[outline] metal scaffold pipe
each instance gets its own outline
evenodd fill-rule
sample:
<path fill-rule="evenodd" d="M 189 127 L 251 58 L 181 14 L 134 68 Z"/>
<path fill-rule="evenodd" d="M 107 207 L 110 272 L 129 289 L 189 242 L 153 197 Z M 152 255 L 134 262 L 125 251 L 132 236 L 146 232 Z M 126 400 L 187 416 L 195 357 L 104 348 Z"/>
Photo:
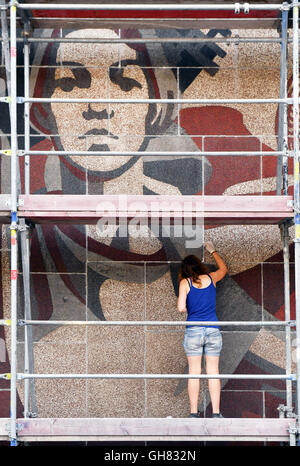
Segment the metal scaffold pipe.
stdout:
<path fill-rule="evenodd" d="M 300 418 L 300 385 L 299 381 L 300 377 L 300 203 L 299 180 L 299 4 L 297 3 L 293 5 L 293 68 L 293 135 L 294 157 L 294 198 L 295 220 L 295 296 L 296 318 L 296 351 L 297 373 L 297 407 L 298 423 Z"/>
<path fill-rule="evenodd" d="M 286 374 L 235 374 L 158 374 L 130 374 L 126 373 L 120 374 L 58 374 L 26 374 L 18 373 L 18 380 L 22 380 L 27 378 L 32 379 L 83 379 L 241 379 L 246 380 L 251 379 L 274 380 L 283 380 L 290 379 L 294 380 L 295 374 L 286 375 Z"/>
<path fill-rule="evenodd" d="M 281 3 L 277 4 L 251 4 L 247 3 L 217 4 L 162 4 L 164 3 L 156 4 L 80 4 L 58 4 L 20 3 L 16 3 L 18 8 L 26 10 L 95 10 L 110 10 L 121 11 L 119 10 L 127 11 L 136 10 L 149 11 L 162 10 L 183 11 L 190 10 L 199 11 L 203 10 L 216 11 L 220 10 L 227 11 L 237 11 L 238 4 L 241 12 L 252 10 L 258 11 L 273 10 L 281 10 L 283 6 Z"/>
<path fill-rule="evenodd" d="M 132 99 L 118 99 L 96 98 L 92 99 L 84 98 L 34 98 L 18 97 L 17 101 L 20 105 L 26 102 L 35 103 L 49 103 L 53 104 L 58 103 L 91 103 L 114 104 L 179 104 L 184 105 L 199 104 L 278 104 L 283 103 L 288 104 L 292 104 L 293 102 L 292 98 L 288 98 L 282 99 L 278 98 L 256 99 L 183 99 Z"/>
<path fill-rule="evenodd" d="M 281 42 L 280 67 L 280 88 L 279 93 L 280 98 L 287 98 L 287 70 L 288 62 L 287 64 L 288 46 L 287 42 L 288 34 L 288 11 L 284 10 L 282 13 Z M 279 104 L 278 113 L 278 150 L 284 151 L 287 146 L 287 135 L 288 131 L 287 116 L 288 108 L 287 104 Z M 276 192 L 277 196 L 281 194 L 282 184 L 284 193 L 285 195 L 288 179 L 288 170 L 287 163 L 288 161 L 286 156 L 279 156 L 277 160 Z"/>
<path fill-rule="evenodd" d="M 276 43 L 280 44 L 281 40 L 280 38 L 263 38 L 255 37 L 257 38 L 237 37 L 184 37 L 164 38 L 160 37 L 148 38 L 136 38 L 132 39 L 124 38 L 109 38 L 111 39 L 103 38 L 61 38 L 35 38 L 27 38 L 29 43 L 91 43 L 110 44 L 115 43 L 119 44 L 122 43 L 131 44 L 158 43 L 226 43 L 230 44 L 255 43 Z M 19 37 L 18 42 L 22 42 L 25 40 Z"/>
<path fill-rule="evenodd" d="M 191 326 L 196 325 L 207 326 L 211 325 L 228 326 L 277 326 L 291 326 L 295 325 L 294 321 L 218 321 L 214 322 L 200 321 L 82 321 L 50 320 L 46 321 L 36 320 L 19 320 L 19 325 L 68 325 L 107 326 L 175 326 L 173 327 L 182 326 Z"/>
<path fill-rule="evenodd" d="M 169 38 L 156 37 L 150 38 L 112 38 L 87 38 L 49 37 L 31 37 L 25 38 L 30 43 L 89 43 L 87 44 L 96 43 L 104 44 L 119 43 L 137 44 L 150 43 L 226 43 L 230 44 L 257 43 L 268 43 L 281 44 L 281 38 L 251 37 L 244 37 L 236 36 L 234 37 L 179 37 Z M 24 38 L 17 38 L 17 42 L 23 43 L 25 39 Z M 288 39 L 287 42 L 292 43 L 293 39 Z M 4 40 L 1 37 L 0 42 Z"/>
<path fill-rule="evenodd" d="M 11 80 L 11 96 L 10 113 L 11 135 L 11 377 L 10 382 L 11 386 L 10 407 L 10 435 L 11 445 L 14 446 L 17 444 L 17 428 L 16 424 L 17 414 L 17 326 L 17 236 L 17 168 L 18 164 L 17 149 L 17 72 L 16 22 L 16 8 L 13 4 L 10 8 L 10 38 Z"/>
<path fill-rule="evenodd" d="M 285 222 L 281 227 L 283 247 L 284 273 L 284 297 L 285 317 L 286 321 L 289 321 L 291 316 L 290 307 L 290 276 L 289 249 L 289 231 L 288 226 Z M 291 326 L 286 325 L 285 330 L 285 339 L 286 361 L 286 372 L 287 374 L 291 373 L 292 368 L 291 347 Z M 292 410 L 292 383 L 289 379 L 286 382 L 286 406 L 290 413 Z"/>
<path fill-rule="evenodd" d="M 143 157 L 156 156 L 154 157 L 175 156 L 189 157 L 200 156 L 238 156 L 236 157 L 245 156 L 271 156 L 284 155 L 286 152 L 278 151 L 253 151 L 249 152 L 245 151 L 225 151 L 220 151 L 216 152 L 212 151 L 205 151 L 201 152 L 195 151 L 189 151 L 182 152 L 178 151 L 174 152 L 168 151 L 126 151 L 120 152 L 116 151 L 110 152 L 112 151 L 45 151 L 41 150 L 37 151 L 30 150 L 28 151 L 19 151 L 19 156 L 28 155 L 32 156 L 37 155 L 45 155 L 49 156 L 66 155 L 89 156 L 130 156 Z M 0 151 L 2 153 L 5 155 L 5 151 Z"/>
<path fill-rule="evenodd" d="M 25 28 L 24 53 L 24 94 L 27 99 L 30 95 L 30 75 L 29 71 L 30 65 L 30 45 L 27 39 L 27 34 L 29 30 L 29 26 L 27 22 Z M 30 105 L 27 101 L 24 106 L 24 143 L 25 151 L 30 149 Z M 25 155 L 25 194 L 30 194 L 30 157 Z"/>

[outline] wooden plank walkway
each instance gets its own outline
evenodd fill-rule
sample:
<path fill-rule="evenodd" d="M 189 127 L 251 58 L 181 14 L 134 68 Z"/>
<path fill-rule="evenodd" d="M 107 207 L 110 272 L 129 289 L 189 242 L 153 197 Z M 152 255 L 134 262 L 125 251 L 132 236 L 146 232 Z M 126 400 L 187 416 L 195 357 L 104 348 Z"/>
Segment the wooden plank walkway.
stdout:
<path fill-rule="evenodd" d="M 187 223 L 189 219 L 194 225 L 197 221 L 207 224 L 275 224 L 287 219 L 293 218 L 292 197 L 271 195 L 261 196 L 209 196 L 187 195 L 177 196 L 167 195 L 58 195 L 21 195 L 18 215 L 38 223 L 71 223 L 96 224 L 100 217 L 114 223 L 119 219 L 139 219 L 148 221 L 157 219 L 166 221 L 170 217 L 170 223 L 184 219 Z"/>
<path fill-rule="evenodd" d="M 19 418 L 17 422 L 18 426 L 18 437 L 20 441 L 73 441 L 80 440 L 84 441 L 91 440 L 154 440 L 217 441 L 290 441 L 290 434 L 289 429 L 295 427 L 295 419 L 291 418 L 226 418 L 222 419 L 208 418 L 191 419 L 187 418 L 39 418 L 23 419 Z M 0 440 L 8 440 L 7 428 L 9 425 L 9 418 L 0 418 Z"/>

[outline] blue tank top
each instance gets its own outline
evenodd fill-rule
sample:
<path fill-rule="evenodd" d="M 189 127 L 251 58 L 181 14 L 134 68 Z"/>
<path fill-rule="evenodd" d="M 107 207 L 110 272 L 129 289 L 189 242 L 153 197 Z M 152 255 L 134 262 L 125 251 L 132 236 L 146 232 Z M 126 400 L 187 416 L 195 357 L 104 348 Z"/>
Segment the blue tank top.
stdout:
<path fill-rule="evenodd" d="M 188 280 L 190 287 L 190 289 L 187 295 L 186 305 L 187 307 L 187 321 L 218 321 L 216 313 L 216 288 L 212 280 L 211 276 L 207 274 L 210 278 L 211 282 L 210 285 L 204 288 L 198 288 L 193 285 L 190 277 Z M 213 325 L 205 325 L 205 327 L 212 327 L 219 328 L 219 326 Z M 188 328 L 192 326 L 187 326 Z"/>

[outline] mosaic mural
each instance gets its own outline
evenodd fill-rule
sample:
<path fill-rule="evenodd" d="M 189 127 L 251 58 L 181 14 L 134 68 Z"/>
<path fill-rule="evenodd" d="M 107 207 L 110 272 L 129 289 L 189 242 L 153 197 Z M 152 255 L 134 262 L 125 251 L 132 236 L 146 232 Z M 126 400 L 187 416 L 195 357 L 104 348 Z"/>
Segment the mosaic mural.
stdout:
<path fill-rule="evenodd" d="M 134 194 L 263 195 L 276 194 L 276 157 L 148 156 L 142 153 L 158 151 L 250 151 L 277 150 L 277 105 L 115 104 L 90 104 L 40 103 L 30 106 L 31 150 L 66 150 L 74 154 L 61 156 L 32 156 L 30 164 L 30 192 L 37 194 Z M 135 99 L 160 98 L 231 98 L 278 97 L 280 46 L 275 44 L 170 43 L 86 44 L 55 43 L 31 45 L 30 94 L 36 97 Z M 203 256 L 202 248 L 187 248 L 186 238 L 152 234 L 146 225 L 143 235 L 118 236 L 118 227 L 113 227 L 105 238 L 95 226 L 66 225 L 36 225 L 31 234 L 31 290 L 33 319 L 49 320 L 182 320 L 176 308 L 178 290 L 177 275 L 181 259 L 190 252 Z M 163 326 L 113 327 L 69 327 L 49 325 L 33 328 L 35 371 L 50 373 L 185 373 L 187 369 L 182 343 L 184 328 Z M 208 226 L 204 230 L 204 240 L 212 240 L 228 266 L 229 274 L 217 285 L 217 313 L 220 320 L 254 321 L 284 319 L 283 266 L 280 232 L 277 226 Z M 183 417 L 189 414 L 186 380 L 49 380 L 36 381 L 39 417 Z M 220 363 L 221 373 L 283 374 L 285 370 L 285 332 L 241 326 L 223 328 L 223 350 Z M 285 403 L 285 382 L 274 380 L 234 380 L 222 380 L 221 409 L 225 417 L 278 417 L 277 406 Z M 35 31 L 36 37 L 101 38 L 179 37 L 228 37 L 254 35 L 278 36 L 276 31 L 255 31 L 209 30 L 201 31 L 123 30 L 82 30 L 73 31 Z M 10 294 L 8 229 L 3 227 L 1 243 L 1 312 L 5 319 L 9 316 Z M 85 151 L 141 151 L 140 157 L 95 156 L 83 157 L 75 153 Z M 9 128 L 6 104 L 1 104 L 1 148 L 9 148 Z M 9 383 L 0 380 L 0 416 L 9 416 Z M 199 408 L 203 416 L 209 416 L 211 410 L 206 382 L 202 381 Z M 1 192 L 9 192 L 9 158 L 1 159 Z M 24 146 L 24 110 L 21 104 L 18 109 L 19 148 Z M 23 54 L 21 46 L 18 55 L 18 94 L 23 95 Z M 21 328 L 18 337 L 19 370 L 23 370 L 24 336 Z M 291 228 L 291 301 L 293 318 L 293 232 Z M 23 385 L 19 384 L 19 415 L 23 410 Z M 9 358 L 0 363 L 0 373 L 9 372 Z M 23 308 L 21 269 L 20 270 L 20 316 Z M 21 157 L 20 164 L 22 186 L 24 190 L 24 161 Z M 9 335 L 0 328 L 1 336 L 9 346 Z M 214 264 L 205 252 L 204 258 L 213 270 Z M 5 92 L 3 67 L 1 92 Z"/>

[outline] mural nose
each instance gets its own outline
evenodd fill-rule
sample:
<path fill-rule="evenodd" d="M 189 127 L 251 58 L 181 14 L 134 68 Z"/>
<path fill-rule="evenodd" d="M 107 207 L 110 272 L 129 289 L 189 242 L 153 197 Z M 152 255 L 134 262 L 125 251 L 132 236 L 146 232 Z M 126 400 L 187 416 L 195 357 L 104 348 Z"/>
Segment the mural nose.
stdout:
<path fill-rule="evenodd" d="M 97 119 L 99 120 L 112 118 L 114 115 L 114 111 L 112 110 L 109 115 L 106 109 L 105 109 L 98 111 L 93 109 L 89 103 L 88 107 L 88 111 L 84 111 L 82 114 L 84 119 L 88 120 Z"/>

